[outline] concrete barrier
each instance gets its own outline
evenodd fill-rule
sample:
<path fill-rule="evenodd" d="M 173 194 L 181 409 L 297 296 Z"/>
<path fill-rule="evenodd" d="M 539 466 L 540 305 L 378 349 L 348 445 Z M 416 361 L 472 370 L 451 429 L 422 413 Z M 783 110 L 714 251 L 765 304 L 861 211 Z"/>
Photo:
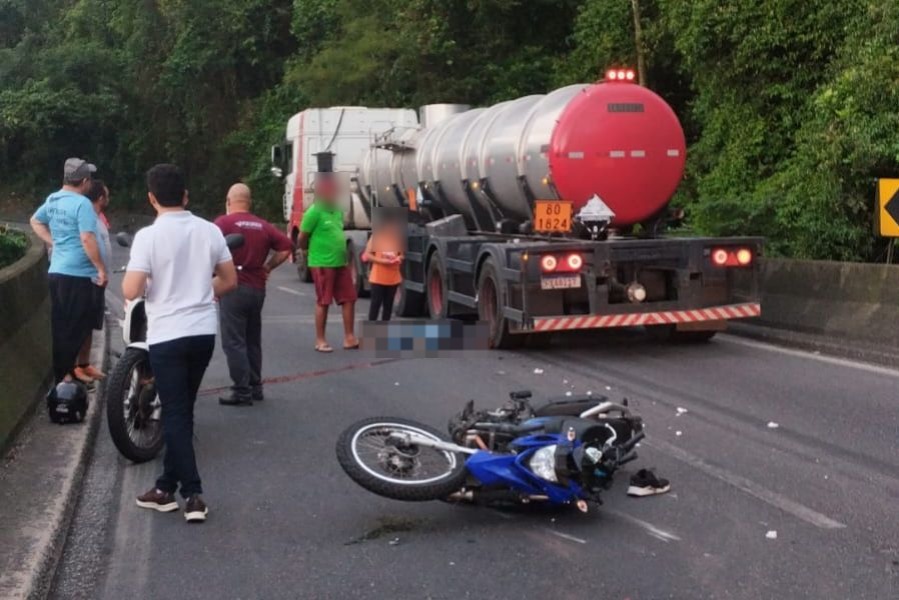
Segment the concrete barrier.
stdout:
<path fill-rule="evenodd" d="M 899 265 L 887 265 L 782 259 L 771 258 L 763 260 L 761 268 L 762 317 L 752 320 L 757 324 L 772 328 L 825 336 L 856 343 L 870 343 L 878 346 L 899 348 L 899 337 L 895 328 L 899 320 Z"/>
<path fill-rule="evenodd" d="M 0 270 L 0 451 L 4 450 L 24 417 L 45 392 L 52 379 L 52 359 L 50 325 L 50 305 L 47 281 L 47 255 L 43 244 L 30 230 L 18 229 L 29 237 L 29 246 L 24 257 L 12 265 Z"/>

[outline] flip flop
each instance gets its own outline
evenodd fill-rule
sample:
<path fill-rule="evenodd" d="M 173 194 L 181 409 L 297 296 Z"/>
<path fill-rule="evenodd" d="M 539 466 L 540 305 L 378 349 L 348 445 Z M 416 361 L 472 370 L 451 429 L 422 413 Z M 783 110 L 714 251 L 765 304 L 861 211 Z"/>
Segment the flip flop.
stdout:
<path fill-rule="evenodd" d="M 361 343 L 357 342 L 353 345 L 344 345 L 344 349 L 347 350 L 359 349 L 360 348 L 360 344 Z"/>
<path fill-rule="evenodd" d="M 333 352 L 333 348 L 329 346 L 331 345 L 325 344 L 315 345 L 315 351 L 323 353 L 329 353 Z"/>

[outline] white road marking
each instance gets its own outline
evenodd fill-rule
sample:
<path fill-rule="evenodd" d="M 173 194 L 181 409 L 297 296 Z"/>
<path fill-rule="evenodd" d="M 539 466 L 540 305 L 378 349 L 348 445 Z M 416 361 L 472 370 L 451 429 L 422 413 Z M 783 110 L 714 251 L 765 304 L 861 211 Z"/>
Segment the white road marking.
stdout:
<path fill-rule="evenodd" d="M 662 529 L 650 523 L 617 510 L 607 508 L 603 508 L 603 512 L 610 514 L 636 525 L 641 528 L 653 537 L 667 543 L 674 541 L 681 541 L 680 537 L 673 533 Z"/>
<path fill-rule="evenodd" d="M 571 541 L 582 544 L 586 544 L 588 542 L 586 540 L 549 528 L 544 527 L 543 530 L 551 534 L 566 540 Z"/>
<path fill-rule="evenodd" d="M 721 337 L 721 341 L 737 345 L 774 352 L 790 356 L 814 360 L 825 363 L 893 377 L 899 377 L 899 370 L 888 367 L 871 364 L 800 350 L 782 347 L 727 335 Z"/>
<path fill-rule="evenodd" d="M 295 290 L 294 289 L 282 286 L 278 286 L 277 290 L 278 289 L 282 291 L 293 295 L 300 296 L 308 296 L 308 294 L 306 293 Z"/>
<path fill-rule="evenodd" d="M 746 493 L 802 520 L 810 524 L 823 529 L 845 529 L 846 525 L 828 517 L 810 508 L 725 469 L 708 463 L 701 458 L 683 449 L 661 440 L 654 439 L 645 443 L 714 477 L 737 488 Z"/>

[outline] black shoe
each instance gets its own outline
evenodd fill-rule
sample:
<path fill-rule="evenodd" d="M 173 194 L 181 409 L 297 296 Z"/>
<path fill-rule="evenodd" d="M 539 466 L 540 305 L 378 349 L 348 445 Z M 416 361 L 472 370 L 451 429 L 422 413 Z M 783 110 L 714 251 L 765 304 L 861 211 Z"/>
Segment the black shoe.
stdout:
<path fill-rule="evenodd" d="M 205 521 L 208 513 L 208 508 L 202 499 L 199 494 L 194 494 L 187 499 L 184 511 L 185 520 L 189 523 L 197 523 Z"/>
<path fill-rule="evenodd" d="M 168 512 L 177 511 L 179 507 L 174 494 L 160 490 L 154 487 L 142 495 L 137 497 L 136 502 L 139 507 L 146 508 L 162 512 Z"/>
<path fill-rule="evenodd" d="M 627 495 L 639 497 L 667 493 L 670 489 L 670 483 L 667 479 L 657 478 L 652 471 L 646 469 L 642 469 L 631 477 L 630 485 L 627 491 Z"/>
<path fill-rule="evenodd" d="M 220 397 L 218 402 L 222 405 L 227 406 L 251 406 L 253 402 L 252 398 L 248 396 L 240 396 L 232 394 L 232 395 L 225 397 Z"/>
<path fill-rule="evenodd" d="M 253 402 L 260 402 L 264 400 L 265 398 L 262 390 L 261 389 L 257 391 L 255 389 L 252 393 L 251 398 Z"/>

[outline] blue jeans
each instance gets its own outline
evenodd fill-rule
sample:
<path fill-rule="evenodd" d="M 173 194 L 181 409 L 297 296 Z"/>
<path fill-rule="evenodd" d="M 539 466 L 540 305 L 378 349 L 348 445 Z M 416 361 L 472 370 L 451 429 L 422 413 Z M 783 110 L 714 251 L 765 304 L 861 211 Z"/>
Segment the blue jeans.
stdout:
<path fill-rule="evenodd" d="M 162 404 L 162 421 L 165 444 L 164 473 L 157 479 L 156 488 L 174 494 L 180 483 L 180 492 L 184 499 L 203 492 L 197 467 L 193 444 L 194 416 L 194 406 L 200 385 L 214 350 L 215 335 L 202 335 L 180 338 L 150 346 L 150 362 L 154 375 L 157 392 Z"/>

